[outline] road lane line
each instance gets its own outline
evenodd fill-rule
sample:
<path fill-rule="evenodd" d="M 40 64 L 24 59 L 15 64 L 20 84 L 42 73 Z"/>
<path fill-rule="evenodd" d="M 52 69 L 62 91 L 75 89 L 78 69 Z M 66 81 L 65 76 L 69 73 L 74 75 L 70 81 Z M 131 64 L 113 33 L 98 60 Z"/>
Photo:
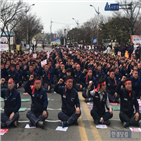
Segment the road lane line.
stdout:
<path fill-rule="evenodd" d="M 78 122 L 79 125 L 78 126 L 80 134 L 81 140 L 82 141 L 88 141 L 88 139 L 84 125 L 83 120 L 82 122 L 82 117 L 80 115 Z"/>
<path fill-rule="evenodd" d="M 94 124 L 93 118 L 91 117 L 90 113 L 90 109 L 87 108 L 87 103 L 84 102 L 84 98 L 82 96 L 82 92 L 78 92 L 79 98 L 81 102 L 81 104 L 83 108 L 89 123 L 89 125 L 93 134 L 95 141 L 102 141 L 102 139 L 95 125 Z"/>

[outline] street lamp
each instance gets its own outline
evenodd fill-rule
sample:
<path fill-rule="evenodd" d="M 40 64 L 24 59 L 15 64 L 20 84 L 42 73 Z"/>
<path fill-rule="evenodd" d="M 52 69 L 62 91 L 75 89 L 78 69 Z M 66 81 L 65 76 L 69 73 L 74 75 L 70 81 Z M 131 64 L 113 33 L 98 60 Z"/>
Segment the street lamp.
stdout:
<path fill-rule="evenodd" d="M 65 42 L 66 34 L 66 29 L 64 29 L 64 48 L 66 44 Z"/>
<path fill-rule="evenodd" d="M 77 24 L 77 28 L 79 28 L 79 24 L 78 21 L 75 20 L 75 18 L 72 18 L 75 22 Z M 78 35 L 78 29 L 77 31 L 77 37 Z"/>
<path fill-rule="evenodd" d="M 27 17 L 27 45 L 28 43 L 28 15 Z M 32 5 L 33 6 L 36 4 L 33 4 L 31 5 L 30 6 L 28 9 L 27 8 L 25 12 L 27 16 L 27 11 L 28 13 Z"/>
<path fill-rule="evenodd" d="M 93 5 L 89 5 L 94 8 L 95 12 L 99 15 L 100 14 L 99 10 L 99 6 L 97 11 L 96 9 Z"/>
<path fill-rule="evenodd" d="M 77 21 L 74 19 L 76 18 L 72 18 L 76 23 L 78 27 L 79 25 L 78 21 Z"/>
<path fill-rule="evenodd" d="M 98 21 L 99 23 L 99 17 L 100 13 L 99 10 L 99 6 L 97 11 L 96 9 L 93 5 L 89 5 L 94 8 L 95 12 L 98 14 Z M 97 35 L 97 46 L 98 44 L 98 38 L 99 34 L 98 23 L 97 25 L 97 30 L 98 28 Z"/>
<path fill-rule="evenodd" d="M 31 6 L 34 6 L 36 4 L 31 4 L 33 5 L 30 5 L 28 9 L 25 10 L 25 14 L 26 13 L 30 10 Z"/>

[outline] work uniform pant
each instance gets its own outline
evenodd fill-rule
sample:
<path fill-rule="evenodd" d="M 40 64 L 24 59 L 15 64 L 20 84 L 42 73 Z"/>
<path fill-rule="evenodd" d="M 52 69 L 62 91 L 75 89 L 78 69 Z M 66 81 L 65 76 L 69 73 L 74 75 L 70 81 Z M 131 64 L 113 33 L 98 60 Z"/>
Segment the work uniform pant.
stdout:
<path fill-rule="evenodd" d="M 131 58 L 131 56 L 132 52 L 129 53 L 129 58 Z"/>
<path fill-rule="evenodd" d="M 8 127 L 13 124 L 14 124 L 15 121 L 18 121 L 19 117 L 19 113 L 17 112 L 16 112 L 13 117 L 11 121 L 9 118 L 11 116 L 4 113 L 1 113 L 1 122 L 6 124 L 7 128 Z"/>
<path fill-rule="evenodd" d="M 91 113 L 91 117 L 92 116 L 94 120 L 98 120 L 98 122 L 100 122 L 100 118 L 103 117 L 103 120 L 106 121 L 114 116 L 112 115 L 114 114 L 109 113 L 111 112 L 106 112 L 102 114 L 97 111 L 93 109 L 92 109 L 90 113 Z"/>
<path fill-rule="evenodd" d="M 30 120 L 31 124 L 33 124 L 35 127 L 38 122 L 39 121 L 45 121 L 46 118 L 42 117 L 42 113 L 35 113 L 31 111 L 28 111 L 26 115 L 29 120 Z M 48 113 L 47 111 L 47 115 L 48 117 Z"/>
<path fill-rule="evenodd" d="M 89 98 L 86 93 L 86 91 L 85 89 L 82 93 L 82 95 L 85 99 L 88 98 Z"/>
<path fill-rule="evenodd" d="M 124 56 L 125 52 L 123 50 L 121 53 L 122 58 Z"/>
<path fill-rule="evenodd" d="M 70 125 L 71 125 L 76 122 L 79 117 L 80 117 L 81 113 L 80 111 L 80 114 L 76 114 L 76 110 L 71 116 L 66 115 L 65 113 L 61 111 L 61 112 L 58 113 L 58 119 L 62 121 L 68 121 Z"/>
<path fill-rule="evenodd" d="M 54 75 L 53 80 L 53 84 L 56 84 L 58 81 L 57 75 Z"/>
<path fill-rule="evenodd" d="M 141 57 L 139 55 L 136 55 L 136 60 L 137 60 Z"/>
<path fill-rule="evenodd" d="M 119 115 L 120 119 L 122 123 L 125 122 L 129 122 L 129 125 L 136 126 L 138 126 L 139 120 L 141 120 L 141 113 L 139 113 L 139 118 L 136 122 L 134 116 L 136 114 L 128 115 L 123 112 L 120 112 Z"/>
<path fill-rule="evenodd" d="M 22 81 L 19 81 L 19 87 L 23 86 L 22 85 Z"/>

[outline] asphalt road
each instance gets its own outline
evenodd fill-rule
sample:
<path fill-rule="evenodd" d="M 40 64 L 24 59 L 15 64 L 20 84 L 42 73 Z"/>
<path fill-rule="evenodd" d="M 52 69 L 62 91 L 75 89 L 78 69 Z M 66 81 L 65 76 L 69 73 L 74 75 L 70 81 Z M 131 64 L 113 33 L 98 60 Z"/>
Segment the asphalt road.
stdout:
<path fill-rule="evenodd" d="M 66 132 L 62 131 L 56 131 L 57 126 L 61 126 L 61 124 L 57 116 L 58 113 L 61 109 L 61 97 L 52 90 L 51 93 L 48 93 L 49 103 L 48 108 L 49 116 L 47 120 L 45 122 L 45 128 L 44 130 L 39 128 L 31 129 L 25 129 L 25 125 L 29 123 L 28 119 L 26 118 L 26 114 L 27 112 L 30 108 L 31 103 L 31 99 L 27 102 L 22 102 L 21 107 L 27 107 L 26 111 L 22 112 L 20 112 L 20 116 L 17 128 L 13 127 L 10 127 L 8 133 L 7 133 L 0 137 L 2 141 L 35 141 L 37 140 L 44 141 L 48 140 L 49 141 L 95 141 L 93 140 L 100 141 L 120 141 L 118 140 L 125 141 L 141 141 L 141 133 L 130 132 L 130 128 L 124 129 L 122 126 L 118 117 L 119 117 L 119 111 L 114 111 L 114 115 L 112 119 L 109 121 L 111 121 L 111 125 L 106 129 L 97 129 L 94 124 L 92 117 L 90 115 L 90 109 L 92 105 L 93 104 L 87 104 L 82 97 L 82 96 L 81 92 L 78 93 L 79 95 L 80 100 L 81 104 L 81 110 L 82 114 L 78 121 L 78 126 L 76 125 L 70 126 Z M 115 132 L 112 135 L 115 135 L 115 137 L 122 137 L 126 130 L 127 131 L 129 131 L 127 135 L 127 132 L 126 133 L 127 137 L 131 134 L 131 138 L 111 138 L 111 137 L 111 131 Z M 22 99 L 29 98 L 31 97 L 28 95 L 24 95 L 23 96 L 24 90 L 23 88 L 19 88 L 20 94 Z M 1 107 L 4 107 L 4 102 L 1 102 Z"/>

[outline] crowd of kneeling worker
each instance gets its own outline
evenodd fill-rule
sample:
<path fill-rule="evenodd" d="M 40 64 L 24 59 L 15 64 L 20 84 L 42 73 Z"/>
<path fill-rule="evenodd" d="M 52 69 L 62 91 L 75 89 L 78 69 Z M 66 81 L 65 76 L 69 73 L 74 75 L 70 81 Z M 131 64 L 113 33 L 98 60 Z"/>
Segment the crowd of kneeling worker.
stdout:
<path fill-rule="evenodd" d="M 21 99 L 20 92 L 17 90 L 21 87 L 24 87 L 25 92 L 29 94 L 32 100 L 31 105 L 31 109 L 27 112 L 26 116 L 30 121 L 30 125 L 39 127 L 44 128 L 44 122 L 48 115 L 47 106 L 48 108 L 48 100 L 47 93 L 56 92 L 56 94 L 60 94 L 62 101 L 62 110 L 58 114 L 58 119 L 62 121 L 62 127 L 66 127 L 74 124 L 78 124 L 77 121 L 81 114 L 79 96 L 78 91 L 82 92 L 82 96 L 84 97 L 85 101 L 93 101 L 93 107 L 90 113 L 94 120 L 94 124 L 103 124 L 110 125 L 109 119 L 113 117 L 113 109 L 109 102 L 116 103 L 120 103 L 120 108 L 119 117 L 124 127 L 133 126 L 140 126 L 139 121 L 141 119 L 141 115 L 139 109 L 138 99 L 141 99 L 141 64 L 139 59 L 132 59 L 104 53 L 100 52 L 96 52 L 95 50 L 81 49 L 76 47 L 72 48 L 60 47 L 55 47 L 51 52 L 45 51 L 38 51 L 30 53 L 19 53 L 1 52 L 1 97 L 4 98 L 4 113 L 1 113 L 1 124 L 2 128 L 8 127 L 13 125 L 17 127 L 19 116 L 19 110 L 21 106 Z"/>

